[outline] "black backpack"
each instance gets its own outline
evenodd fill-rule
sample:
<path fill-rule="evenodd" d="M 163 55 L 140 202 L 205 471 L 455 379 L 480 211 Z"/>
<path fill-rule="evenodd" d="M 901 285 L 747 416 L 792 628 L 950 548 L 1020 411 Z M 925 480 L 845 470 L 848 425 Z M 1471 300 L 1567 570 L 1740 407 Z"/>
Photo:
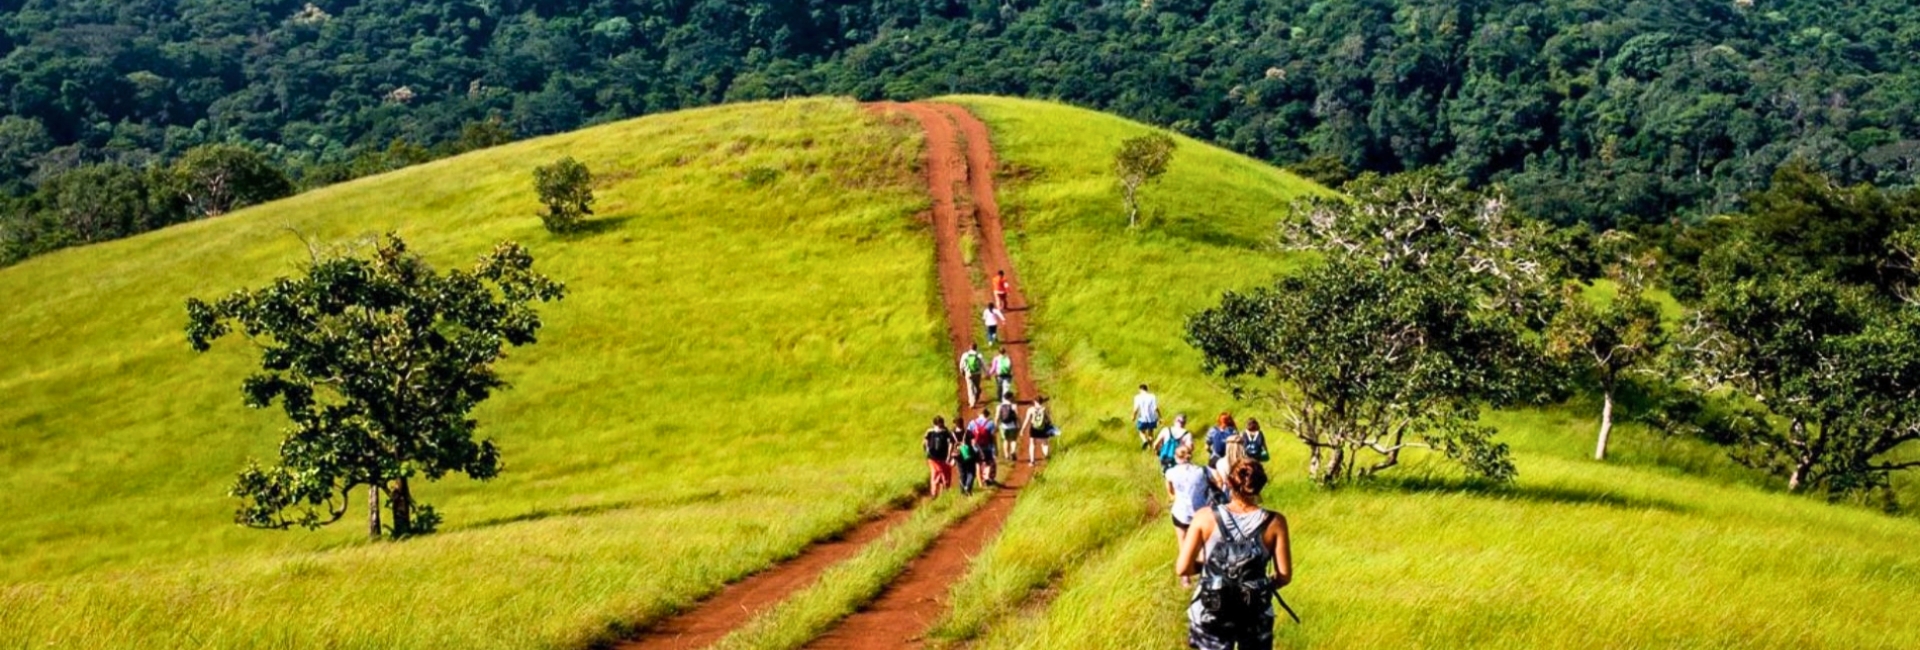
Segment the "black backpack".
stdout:
<path fill-rule="evenodd" d="M 942 429 L 928 429 L 927 434 L 928 440 L 927 451 L 929 460 L 945 461 L 950 456 L 953 437 L 950 431 Z"/>
<path fill-rule="evenodd" d="M 1277 592 L 1268 571 L 1274 557 L 1261 540 L 1273 517 L 1270 512 L 1256 530 L 1248 532 L 1240 531 L 1234 519 L 1224 506 L 1214 506 L 1219 540 L 1208 553 L 1203 565 L 1200 586 L 1194 597 L 1201 605 L 1201 617 L 1197 622 L 1203 630 L 1223 634 L 1240 632 L 1266 621 L 1267 603 Z"/>

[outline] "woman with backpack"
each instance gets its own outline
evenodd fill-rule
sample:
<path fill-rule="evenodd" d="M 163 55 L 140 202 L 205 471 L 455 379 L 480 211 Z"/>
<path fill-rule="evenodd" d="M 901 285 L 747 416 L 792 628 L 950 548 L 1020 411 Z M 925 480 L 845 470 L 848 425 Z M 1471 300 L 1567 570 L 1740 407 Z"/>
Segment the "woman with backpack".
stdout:
<path fill-rule="evenodd" d="M 1028 408 L 1023 429 L 1029 440 L 1028 449 L 1029 453 L 1028 466 L 1034 466 L 1037 460 L 1050 459 L 1050 440 L 1058 434 L 1058 429 L 1052 421 L 1048 406 L 1048 397 L 1036 396 L 1035 403 Z M 1038 454 L 1034 449 L 1038 445 Z"/>
<path fill-rule="evenodd" d="M 1241 433 L 1240 445 L 1245 455 L 1253 460 L 1265 463 L 1270 460 L 1270 452 L 1259 421 L 1253 418 L 1249 418 L 1246 430 Z"/>
<path fill-rule="evenodd" d="M 1018 461 L 1018 446 L 1021 424 L 1021 417 L 1018 409 L 1009 396 L 1002 396 L 995 417 L 1002 438 L 1006 447 L 1006 455 L 1010 463 Z"/>
<path fill-rule="evenodd" d="M 1244 458 L 1230 466 L 1227 476 L 1229 503 L 1196 511 L 1176 561 L 1176 574 L 1184 579 L 1197 573 L 1200 581 L 1188 609 L 1190 647 L 1205 650 L 1268 650 L 1273 646 L 1274 606 L 1278 591 L 1293 579 L 1288 525 L 1285 516 L 1261 507 L 1259 496 L 1268 479 L 1261 463 Z"/>
<path fill-rule="evenodd" d="M 1164 472 L 1171 501 L 1170 512 L 1173 524 L 1176 530 L 1176 545 L 1184 541 L 1195 513 L 1208 507 L 1208 480 L 1206 470 L 1191 463 L 1192 451 L 1191 446 L 1178 446 L 1174 453 L 1175 463 Z"/>

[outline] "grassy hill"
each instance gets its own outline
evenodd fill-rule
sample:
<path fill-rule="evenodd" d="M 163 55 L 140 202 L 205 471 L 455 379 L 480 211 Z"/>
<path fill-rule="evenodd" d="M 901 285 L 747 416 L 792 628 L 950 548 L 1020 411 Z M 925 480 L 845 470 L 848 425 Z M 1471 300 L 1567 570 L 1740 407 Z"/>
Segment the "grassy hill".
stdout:
<path fill-rule="evenodd" d="M 1308 624 L 1282 623 L 1276 639 L 1284 647 L 1632 647 L 1899 648 L 1920 646 L 1920 626 L 1894 604 L 1920 597 L 1920 522 L 1786 495 L 1750 484 L 1716 451 L 1630 426 L 1617 430 L 1613 462 L 1591 462 L 1592 410 L 1578 403 L 1564 408 L 1492 415 L 1515 450 L 1521 478 L 1511 491 L 1460 490 L 1449 468 L 1420 460 L 1398 470 L 1399 484 L 1328 492 L 1308 487 L 1304 449 L 1278 436 L 1267 503 L 1292 521 L 1297 580 L 1286 595 Z M 1129 233 L 1100 155 L 1143 127 L 1033 101 L 959 97 L 995 130 L 1002 166 L 1013 170 L 1001 190 L 1009 219 L 1025 228 L 1015 255 L 1028 282 L 1048 374 L 1043 383 L 1058 393 L 1070 448 L 1021 501 L 1000 540 L 975 564 L 939 634 L 987 648 L 1183 647 L 1185 593 L 1172 576 L 1174 538 L 1162 507 L 1165 487 L 1125 421 L 1136 384 L 1152 383 L 1167 412 L 1183 411 L 1202 421 L 1225 409 L 1241 418 L 1265 416 L 1261 405 L 1237 402 L 1201 375 L 1198 354 L 1181 342 L 1185 317 L 1217 300 L 1221 290 L 1262 285 L 1294 261 L 1267 245 L 1286 196 L 1308 190 L 1280 174 L 1184 140 L 1167 179 L 1145 195 L 1159 222 Z M 1043 606 L 1023 606 L 1025 595 L 1053 584 Z"/>
<path fill-rule="evenodd" d="M 925 414 L 946 410 L 948 368 L 922 211 L 918 133 L 878 121 L 845 101 L 805 100 L 667 114 L 503 147 L 316 192 L 218 219 L 39 258 L 0 273 L 0 513 L 0 647 L 580 647 L 643 623 L 910 495 L 922 476 L 914 434 Z M 1578 406 L 1494 415 L 1515 450 L 1522 478 L 1511 491 L 1459 490 L 1444 465 L 1414 460 L 1395 483 L 1329 493 L 1308 487 L 1300 451 L 1278 437 L 1269 503 L 1293 518 L 1299 581 L 1287 594 L 1309 623 L 1278 630 L 1286 647 L 1916 647 L 1920 631 L 1897 605 L 1920 597 L 1920 522 L 1773 493 L 1733 469 L 1712 449 L 1623 426 L 1609 464 L 1591 462 L 1588 409 Z M 1150 381 L 1170 411 L 1264 416 L 1261 405 L 1236 402 L 1199 372 L 1199 356 L 1180 339 L 1184 319 L 1229 288 L 1257 286 L 1300 262 L 1265 245 L 1286 201 L 1321 189 L 1259 163 L 1185 139 L 1166 180 L 1146 190 L 1147 224 L 1128 231 L 1106 152 L 1144 126 L 1042 101 L 959 97 L 994 129 L 1002 204 L 1032 312 L 1037 368 L 1068 433 L 1054 464 L 1026 490 L 1000 538 L 960 577 L 935 638 L 993 648 L 1159 648 L 1180 646 L 1184 630 L 1158 471 L 1123 423 L 1134 385 Z M 289 229 L 332 242 L 394 229 L 443 265 L 463 264 L 502 238 L 529 244 L 541 270 L 571 285 L 568 300 L 545 307 L 548 330 L 503 365 L 514 386 L 482 408 L 482 430 L 505 447 L 506 473 L 485 485 L 457 478 L 415 490 L 449 517 L 443 533 L 404 543 L 369 543 L 352 523 L 317 533 L 268 533 L 232 527 L 225 487 L 247 457 L 271 455 L 280 420 L 240 406 L 239 380 L 252 363 L 246 345 L 228 341 L 206 356 L 189 353 L 181 331 L 185 296 L 209 297 L 293 271 L 306 250 Z M 600 175 L 601 224 L 584 237 L 552 238 L 533 216 L 530 168 L 564 154 L 582 159 Z M 964 508 L 943 506 L 906 528 L 924 535 Z M 736 647 L 791 644 L 766 629 Z M 863 562 L 898 567 L 898 552 L 882 549 Z"/>
<path fill-rule="evenodd" d="M 911 494 L 922 477 L 913 435 L 923 416 L 947 406 L 945 327 L 934 310 L 930 247 L 916 216 L 925 206 L 917 132 L 884 125 L 848 101 L 816 101 L 743 105 L 647 118 L 507 146 L 315 192 L 223 218 L 38 258 L 0 275 L 0 482 L 0 647 L 527 647 L 576 645 L 665 612 Z M 502 367 L 512 386 L 477 412 L 483 431 L 504 447 L 505 472 L 490 484 L 454 479 L 416 489 L 448 517 L 443 534 L 401 544 L 369 543 L 352 519 L 319 533 L 254 531 L 235 527 L 225 490 L 248 456 L 272 458 L 283 416 L 243 408 L 239 388 L 253 351 L 237 340 L 195 356 L 183 339 L 185 297 L 213 297 L 295 271 L 306 250 L 289 228 L 326 242 L 395 230 L 441 264 L 462 266 L 503 238 L 529 244 L 540 270 L 570 285 L 570 297 L 546 307 L 541 343 L 517 351 Z M 530 169 L 563 155 L 578 157 L 599 175 L 599 225 L 587 236 L 557 240 L 536 219 Z"/>

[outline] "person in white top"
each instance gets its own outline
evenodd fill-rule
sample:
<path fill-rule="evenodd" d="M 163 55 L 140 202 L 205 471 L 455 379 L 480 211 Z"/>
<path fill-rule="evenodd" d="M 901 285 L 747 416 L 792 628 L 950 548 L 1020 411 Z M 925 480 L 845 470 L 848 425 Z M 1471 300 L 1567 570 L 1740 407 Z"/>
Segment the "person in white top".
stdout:
<path fill-rule="evenodd" d="M 1149 389 L 1148 384 L 1139 384 L 1139 392 L 1135 397 L 1133 403 L 1132 418 L 1136 425 L 1136 429 L 1142 449 L 1146 449 L 1151 441 L 1150 437 L 1159 424 L 1160 415 L 1157 397 Z"/>
<path fill-rule="evenodd" d="M 999 345 L 998 330 L 1005 323 L 1006 317 L 1004 313 L 998 306 L 990 304 L 982 311 L 982 317 L 986 330 L 988 344 L 993 345 Z"/>
<path fill-rule="evenodd" d="M 1163 471 L 1170 468 L 1176 464 L 1176 453 L 1182 448 L 1188 449 L 1190 459 L 1193 443 L 1192 434 L 1184 428 L 1187 421 L 1185 414 L 1177 414 L 1172 426 L 1160 430 L 1154 439 L 1152 444 L 1158 455 Z"/>

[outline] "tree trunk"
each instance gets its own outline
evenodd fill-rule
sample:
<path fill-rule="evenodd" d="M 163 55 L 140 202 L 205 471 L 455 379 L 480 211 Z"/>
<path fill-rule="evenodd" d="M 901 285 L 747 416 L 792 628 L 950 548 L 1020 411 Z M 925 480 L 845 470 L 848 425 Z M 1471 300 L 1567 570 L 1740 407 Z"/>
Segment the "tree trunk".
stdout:
<path fill-rule="evenodd" d="M 1596 460 L 1605 460 L 1612 425 L 1614 402 L 1614 389 L 1610 386 L 1603 389 L 1603 406 L 1595 455 Z"/>
<path fill-rule="evenodd" d="M 381 522 L 380 487 L 377 483 L 368 483 L 368 515 L 369 535 L 370 539 L 377 540 L 381 538 L 383 532 Z"/>
<path fill-rule="evenodd" d="M 1124 184 L 1124 196 L 1129 218 L 1129 228 L 1137 227 L 1138 215 L 1139 210 L 1136 197 L 1137 187 L 1131 184 Z"/>
<path fill-rule="evenodd" d="M 408 478 L 402 477 L 395 481 L 389 489 L 389 504 L 393 514 L 393 537 L 398 538 L 406 537 L 412 533 L 411 519 L 411 498 Z"/>

